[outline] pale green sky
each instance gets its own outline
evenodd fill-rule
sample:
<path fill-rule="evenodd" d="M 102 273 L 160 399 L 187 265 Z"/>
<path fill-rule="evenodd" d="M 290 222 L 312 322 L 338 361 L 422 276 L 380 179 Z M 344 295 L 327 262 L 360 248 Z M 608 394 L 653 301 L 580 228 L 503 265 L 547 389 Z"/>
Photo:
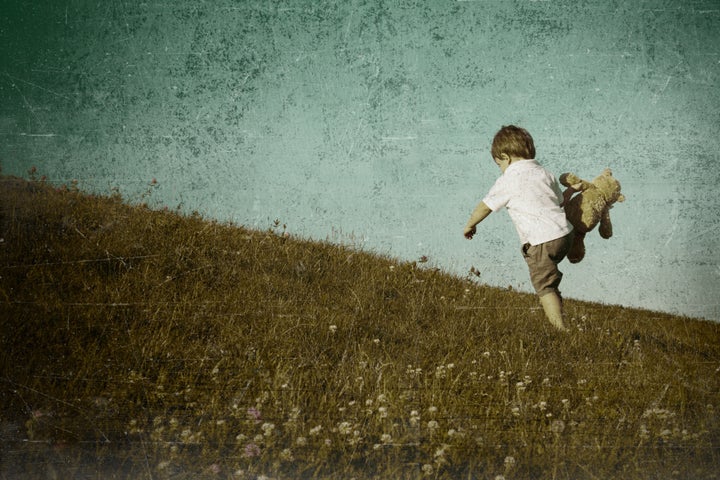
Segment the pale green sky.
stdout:
<path fill-rule="evenodd" d="M 32 164 L 57 182 L 78 178 L 82 187 L 107 193 L 117 185 L 128 197 L 139 196 L 153 177 L 158 180 L 155 201 L 265 229 L 278 217 L 292 233 L 319 239 L 329 238 L 401 258 L 430 257 L 430 264 L 463 275 L 473 266 L 481 271 L 481 281 L 531 291 L 516 234 L 505 212 L 488 218 L 472 243 L 461 238 L 466 218 L 499 174 L 488 153 L 493 134 L 502 124 L 519 123 L 535 136 L 539 162 L 558 175 L 569 170 L 589 180 L 609 166 L 620 181 L 628 201 L 612 209 L 615 237 L 603 241 L 595 231 L 588 235 L 586 260 L 578 265 L 563 264 L 563 293 L 569 297 L 655 309 L 720 320 L 720 198 L 710 190 L 720 183 L 720 41 L 720 10 L 714 0 L 663 0 L 630 2 L 582 1 L 340 1 L 146 2 L 135 4 L 11 1 L 0 34 L 0 159 L 4 173 L 23 175 Z"/>

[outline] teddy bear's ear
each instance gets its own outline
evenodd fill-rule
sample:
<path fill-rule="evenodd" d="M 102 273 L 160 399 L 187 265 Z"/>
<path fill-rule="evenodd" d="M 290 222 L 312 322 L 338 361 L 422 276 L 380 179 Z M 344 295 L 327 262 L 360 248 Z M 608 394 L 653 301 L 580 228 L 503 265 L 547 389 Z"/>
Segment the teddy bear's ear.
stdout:
<path fill-rule="evenodd" d="M 622 194 L 620 194 L 617 198 L 616 202 L 624 202 L 626 199 L 624 195 Z"/>
<path fill-rule="evenodd" d="M 612 176 L 612 172 L 610 168 L 605 168 L 603 172 L 603 175 Z"/>

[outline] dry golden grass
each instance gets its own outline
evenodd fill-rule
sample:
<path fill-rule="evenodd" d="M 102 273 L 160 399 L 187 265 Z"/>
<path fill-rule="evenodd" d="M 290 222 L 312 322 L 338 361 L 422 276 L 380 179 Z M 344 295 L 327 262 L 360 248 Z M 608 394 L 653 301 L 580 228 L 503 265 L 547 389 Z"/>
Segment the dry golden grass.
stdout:
<path fill-rule="evenodd" d="M 3 177 L 0 182 L 0 301 L 2 371 L 0 375 L 0 478 L 357 478 L 505 479 L 716 478 L 720 457 L 720 324 L 640 310 L 566 300 L 571 334 L 557 334 L 545 320 L 534 296 L 490 287 L 409 262 L 400 262 L 345 246 L 291 238 L 279 223 L 264 232 L 125 203 L 119 196 L 95 197 L 71 188 L 56 189 L 40 181 Z"/>

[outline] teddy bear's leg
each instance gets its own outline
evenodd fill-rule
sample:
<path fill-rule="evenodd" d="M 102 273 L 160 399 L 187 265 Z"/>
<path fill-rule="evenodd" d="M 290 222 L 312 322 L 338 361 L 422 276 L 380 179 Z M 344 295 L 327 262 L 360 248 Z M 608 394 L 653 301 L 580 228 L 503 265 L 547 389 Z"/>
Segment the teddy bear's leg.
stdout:
<path fill-rule="evenodd" d="M 572 197 L 577 191 L 571 187 L 569 187 L 564 190 L 563 195 L 563 201 L 561 205 L 559 206 L 564 207 L 569 204 L 569 202 Z"/>
<path fill-rule="evenodd" d="M 585 248 L 584 241 L 585 233 L 578 232 L 576 231 L 573 242 L 567 255 L 568 260 L 572 263 L 578 263 L 584 258 L 585 254 Z"/>
<path fill-rule="evenodd" d="M 578 177 L 574 174 L 570 173 L 564 173 L 559 177 L 559 181 L 564 187 L 572 188 L 576 191 L 582 191 L 586 190 L 592 186 L 592 184 Z"/>
<path fill-rule="evenodd" d="M 612 225 L 609 213 L 609 209 L 605 209 L 601 215 L 599 226 L 599 233 L 601 237 L 605 239 L 609 239 L 613 234 Z"/>

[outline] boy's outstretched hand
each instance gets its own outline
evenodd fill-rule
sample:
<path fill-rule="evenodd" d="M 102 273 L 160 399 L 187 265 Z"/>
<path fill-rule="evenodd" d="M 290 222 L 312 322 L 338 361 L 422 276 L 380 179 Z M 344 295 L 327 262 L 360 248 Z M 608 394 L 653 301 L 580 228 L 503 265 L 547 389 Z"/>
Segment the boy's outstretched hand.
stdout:
<path fill-rule="evenodd" d="M 472 239 L 476 232 L 476 228 L 475 226 L 471 227 L 466 226 L 463 233 L 464 237 L 468 239 L 468 240 Z"/>
<path fill-rule="evenodd" d="M 476 228 L 477 224 L 484 220 L 492 211 L 484 202 L 480 202 L 477 206 L 473 211 L 465 227 L 463 233 L 466 239 L 472 239 L 476 232 Z"/>

